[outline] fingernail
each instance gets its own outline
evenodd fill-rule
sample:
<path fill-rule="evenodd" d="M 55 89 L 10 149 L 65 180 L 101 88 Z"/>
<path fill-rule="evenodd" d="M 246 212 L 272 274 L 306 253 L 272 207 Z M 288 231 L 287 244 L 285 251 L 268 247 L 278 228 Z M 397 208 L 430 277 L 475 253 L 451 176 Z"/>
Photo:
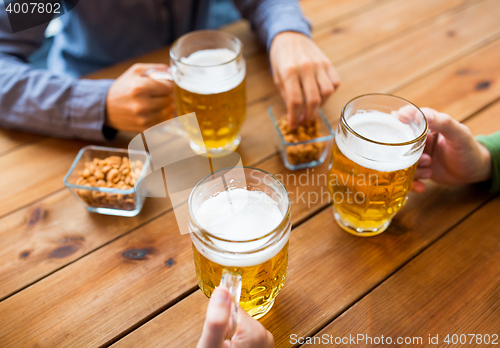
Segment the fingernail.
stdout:
<path fill-rule="evenodd" d="M 222 303 L 226 302 L 229 296 L 229 293 L 223 289 L 219 287 L 217 288 L 216 288 L 212 294 L 211 299 L 213 301 L 218 303 Z"/>
<path fill-rule="evenodd" d="M 434 115 L 432 112 L 428 114 L 427 116 L 427 120 L 430 124 L 431 123 L 434 121 Z"/>

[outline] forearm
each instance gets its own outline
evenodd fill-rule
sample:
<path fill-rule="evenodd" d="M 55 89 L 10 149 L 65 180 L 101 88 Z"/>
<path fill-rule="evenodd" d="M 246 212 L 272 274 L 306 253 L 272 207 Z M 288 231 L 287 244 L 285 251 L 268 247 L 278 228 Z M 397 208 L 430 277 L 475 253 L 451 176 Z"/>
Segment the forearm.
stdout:
<path fill-rule="evenodd" d="M 265 45 L 268 51 L 271 45 L 273 38 L 278 34 L 285 31 L 292 31 L 301 33 L 310 37 L 310 24 L 303 15 L 297 0 L 234 0 L 243 17 L 247 18 L 251 23 L 253 28 L 256 32 L 260 41 Z"/>
<path fill-rule="evenodd" d="M 69 138 L 77 138 L 96 141 L 105 141 L 103 130 L 105 118 L 105 102 L 108 89 L 112 81 L 108 80 L 80 80 L 69 77 L 54 75 L 48 71 L 35 69 L 17 58 L 2 53 L 0 57 L 0 126 L 11 129 L 26 131 L 53 136 Z"/>
<path fill-rule="evenodd" d="M 491 161 L 491 180 L 486 183 L 489 190 L 493 192 L 500 191 L 500 131 L 486 136 L 482 135 L 475 138 L 487 148 L 490 153 Z"/>

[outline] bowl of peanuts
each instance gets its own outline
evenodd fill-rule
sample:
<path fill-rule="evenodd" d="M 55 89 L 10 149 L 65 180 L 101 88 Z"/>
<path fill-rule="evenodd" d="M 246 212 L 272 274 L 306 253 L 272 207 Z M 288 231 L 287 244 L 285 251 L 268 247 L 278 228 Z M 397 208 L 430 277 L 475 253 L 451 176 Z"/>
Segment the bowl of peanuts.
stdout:
<path fill-rule="evenodd" d="M 145 198 L 139 191 L 141 181 L 146 175 L 146 171 L 149 165 L 147 152 L 96 146 L 86 146 L 80 150 L 64 179 L 64 184 L 76 198 L 88 211 L 107 215 L 126 216 L 135 216 L 141 211 Z"/>
<path fill-rule="evenodd" d="M 318 116 L 315 120 L 298 125 L 295 129 L 291 129 L 286 118 L 287 112 L 285 104 L 277 104 L 269 107 L 268 112 L 276 132 L 275 143 L 281 158 L 286 168 L 290 170 L 298 170 L 315 167 L 322 164 L 331 152 L 332 145 L 334 136 L 334 132 L 321 109 L 318 110 Z"/>

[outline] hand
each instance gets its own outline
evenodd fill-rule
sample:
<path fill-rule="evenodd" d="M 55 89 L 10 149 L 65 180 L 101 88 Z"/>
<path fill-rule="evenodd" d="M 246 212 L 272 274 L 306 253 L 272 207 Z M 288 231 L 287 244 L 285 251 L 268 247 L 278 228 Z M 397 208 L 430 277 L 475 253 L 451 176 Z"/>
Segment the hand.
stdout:
<path fill-rule="evenodd" d="M 309 38 L 302 34 L 294 32 L 282 32 L 273 39 L 270 49 L 270 62 L 273 73 L 273 79 L 286 103 L 288 113 L 287 117 L 290 126 L 293 130 L 297 125 L 314 119 L 317 114 L 317 110 L 338 87 L 341 81 L 338 74 L 331 62 L 316 44 Z M 305 113 L 302 107 L 306 104 Z"/>
<path fill-rule="evenodd" d="M 431 179 L 439 183 L 454 186 L 464 184 L 480 182 L 490 179 L 492 175 L 491 160 L 491 154 L 482 144 L 475 140 L 470 130 L 464 125 L 458 122 L 448 115 L 429 108 L 421 108 L 428 121 L 430 130 L 440 133 L 435 149 L 431 149 L 434 142 L 434 138 L 432 134 L 428 134 L 426 146 L 423 154 L 419 161 L 412 189 L 417 192 L 424 192 L 425 186 L 419 179 Z M 433 151 L 432 159 L 429 153 L 431 150 Z"/>
<path fill-rule="evenodd" d="M 165 69 L 168 67 L 162 64 L 135 64 L 117 78 L 109 89 L 106 100 L 106 125 L 117 130 L 139 132 L 143 131 L 157 124 L 173 117 L 174 113 L 173 84 L 167 80 L 155 80 L 143 75 L 148 68 Z"/>
<path fill-rule="evenodd" d="M 202 335 L 198 343 L 197 348 L 272 348 L 274 345 L 274 339 L 271 333 L 264 328 L 259 322 L 251 317 L 240 307 L 238 310 L 238 324 L 234 335 L 231 341 L 225 339 L 227 327 L 230 318 L 231 304 L 231 298 L 227 288 L 220 286 L 214 290 L 209 303 Z"/>

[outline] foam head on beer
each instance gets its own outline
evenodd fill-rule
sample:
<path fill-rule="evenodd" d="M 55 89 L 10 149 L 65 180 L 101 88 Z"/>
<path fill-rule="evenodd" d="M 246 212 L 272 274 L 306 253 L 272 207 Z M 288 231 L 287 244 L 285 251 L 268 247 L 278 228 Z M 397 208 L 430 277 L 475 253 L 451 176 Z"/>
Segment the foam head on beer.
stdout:
<path fill-rule="evenodd" d="M 386 146 L 368 142 L 353 135 L 339 136 L 335 137 L 337 145 L 344 155 L 352 161 L 364 167 L 383 172 L 387 172 L 399 170 L 412 166 L 419 158 L 418 152 L 414 156 L 408 155 L 411 150 L 411 145 L 401 146 Z M 411 141 L 420 135 L 415 133 L 410 124 L 404 123 L 398 118 L 397 113 L 391 114 L 385 113 L 378 111 L 369 111 L 359 112 L 347 118 L 347 124 L 358 134 L 365 138 L 376 142 L 388 144 L 399 144 Z"/>
<path fill-rule="evenodd" d="M 182 74 L 174 74 L 174 80 L 178 86 L 192 93 L 205 94 L 215 94 L 228 91 L 240 85 L 245 76 L 245 69 L 239 69 L 236 61 L 237 53 L 227 48 L 212 49 L 201 50 L 191 53 L 189 56 L 180 58 L 181 63 L 189 65 L 183 69 Z"/>
<path fill-rule="evenodd" d="M 222 192 L 208 199 L 201 204 L 195 213 L 195 217 L 199 225 L 209 233 L 223 239 L 233 241 L 247 241 L 260 238 L 272 231 L 281 223 L 284 217 L 277 204 L 272 198 L 262 192 L 243 189 L 235 189 Z M 277 243 L 256 252 L 251 252 L 262 248 L 268 242 L 270 237 L 266 237 L 257 241 L 241 243 L 231 243 L 217 240 L 213 240 L 214 244 L 227 252 L 217 252 L 201 247 L 197 248 L 203 255 L 212 261 L 225 266 L 246 267 L 260 264 L 270 259 L 282 249 L 288 238 L 284 238 L 281 242 Z M 249 254 L 231 254 L 231 252 L 244 253 Z"/>

